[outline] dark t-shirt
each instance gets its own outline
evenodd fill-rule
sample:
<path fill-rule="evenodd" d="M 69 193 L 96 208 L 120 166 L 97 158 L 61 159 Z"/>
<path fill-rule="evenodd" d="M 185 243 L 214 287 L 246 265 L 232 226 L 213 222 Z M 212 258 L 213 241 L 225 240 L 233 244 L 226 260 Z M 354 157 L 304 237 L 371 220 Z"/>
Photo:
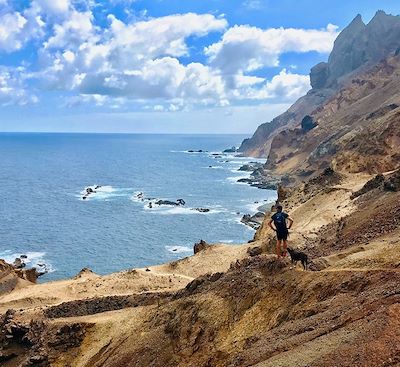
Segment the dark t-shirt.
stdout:
<path fill-rule="evenodd" d="M 277 212 L 271 217 L 278 232 L 286 232 L 288 231 L 287 227 L 286 220 L 289 216 L 287 213 L 283 212 Z"/>

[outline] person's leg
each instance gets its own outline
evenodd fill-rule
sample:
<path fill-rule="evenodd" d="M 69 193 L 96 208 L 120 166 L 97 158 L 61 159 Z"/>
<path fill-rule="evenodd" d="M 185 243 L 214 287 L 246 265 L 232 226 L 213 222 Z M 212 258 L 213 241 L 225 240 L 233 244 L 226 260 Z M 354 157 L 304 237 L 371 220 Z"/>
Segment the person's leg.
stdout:
<path fill-rule="evenodd" d="M 287 239 L 284 239 L 283 242 L 283 256 L 286 256 L 287 252 Z"/>
<path fill-rule="evenodd" d="M 281 256 L 281 242 L 282 242 L 281 240 L 277 240 L 276 251 L 278 258 L 282 257 Z"/>

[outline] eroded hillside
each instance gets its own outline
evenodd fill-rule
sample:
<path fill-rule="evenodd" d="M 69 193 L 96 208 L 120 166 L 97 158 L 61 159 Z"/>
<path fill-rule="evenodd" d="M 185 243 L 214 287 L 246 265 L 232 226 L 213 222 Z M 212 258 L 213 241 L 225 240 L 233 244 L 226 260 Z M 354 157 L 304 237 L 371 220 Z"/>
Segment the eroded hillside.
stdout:
<path fill-rule="evenodd" d="M 259 230 L 253 243 L 239 246 L 219 245 L 206 247 L 193 256 L 176 262 L 146 269 L 131 270 L 107 276 L 99 276 L 86 270 L 71 280 L 26 286 L 3 295 L 0 301 L 1 319 L 1 359 L 4 366 L 200 366 L 304 366 L 397 366 L 400 362 L 400 227 L 400 191 L 399 171 L 376 177 L 372 175 L 339 175 L 333 171 L 327 171 L 306 184 L 287 191 L 285 205 L 296 222 L 289 243 L 308 253 L 311 260 L 309 272 L 292 266 L 287 259 L 279 261 L 273 254 L 274 236 L 266 224 Z M 257 256 L 251 256 L 248 249 L 260 248 L 263 252 Z"/>

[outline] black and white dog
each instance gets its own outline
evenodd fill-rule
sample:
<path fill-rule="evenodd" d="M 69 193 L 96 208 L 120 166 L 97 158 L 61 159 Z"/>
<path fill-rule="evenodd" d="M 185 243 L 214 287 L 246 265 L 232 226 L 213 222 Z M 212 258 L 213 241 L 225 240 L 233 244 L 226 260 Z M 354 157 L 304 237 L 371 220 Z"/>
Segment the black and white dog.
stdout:
<path fill-rule="evenodd" d="M 304 253 L 293 249 L 287 248 L 287 252 L 288 251 L 291 258 L 292 264 L 294 264 L 298 262 L 299 261 L 301 261 L 302 267 L 303 265 L 304 270 L 307 270 L 308 262 L 308 258 L 307 254 Z"/>

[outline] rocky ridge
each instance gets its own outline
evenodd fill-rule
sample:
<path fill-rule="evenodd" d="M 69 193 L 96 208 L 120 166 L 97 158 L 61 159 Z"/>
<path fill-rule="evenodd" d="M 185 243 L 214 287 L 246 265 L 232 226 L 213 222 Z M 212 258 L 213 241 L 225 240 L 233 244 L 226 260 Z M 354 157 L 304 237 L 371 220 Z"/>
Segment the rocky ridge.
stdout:
<path fill-rule="evenodd" d="M 350 80 L 358 73 L 361 73 L 370 68 L 384 58 L 397 53 L 400 47 L 400 17 L 386 14 L 382 11 L 378 11 L 371 21 L 366 25 L 359 15 L 341 32 L 335 42 L 327 63 L 320 63 L 311 69 L 310 78 L 312 88 L 305 96 L 301 98 L 286 112 L 269 122 L 259 126 L 252 138 L 244 140 L 239 150 L 246 155 L 261 157 L 269 157 L 271 145 L 276 135 L 283 131 L 300 125 L 303 118 L 322 106 Z"/>

